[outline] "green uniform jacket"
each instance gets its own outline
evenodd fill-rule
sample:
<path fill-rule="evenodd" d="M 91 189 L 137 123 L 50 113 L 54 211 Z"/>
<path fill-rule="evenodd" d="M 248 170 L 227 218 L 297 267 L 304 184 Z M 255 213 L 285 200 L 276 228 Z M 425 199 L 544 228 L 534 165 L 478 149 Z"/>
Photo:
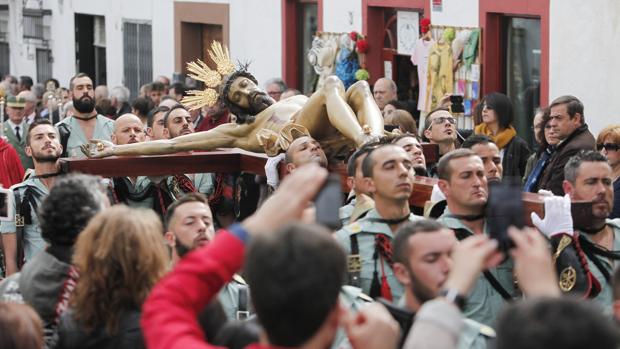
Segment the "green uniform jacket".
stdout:
<path fill-rule="evenodd" d="M 611 316 L 612 312 L 613 294 L 613 289 L 611 284 L 607 282 L 603 274 L 590 258 L 586 256 L 590 271 L 598 281 L 601 286 L 601 292 L 593 299 L 596 301 L 602 306 L 605 313 Z M 614 235 L 613 248 L 614 251 L 620 251 L 620 219 L 609 220 L 609 218 L 606 223 L 613 228 Z M 611 261 L 607 258 L 596 255 L 595 258 L 597 258 L 606 269 L 609 275 L 613 275 L 616 268 L 620 263 L 617 261 Z M 591 241 L 587 233 L 580 232 L 581 235 Z"/>
<path fill-rule="evenodd" d="M 23 232 L 23 241 L 24 257 L 27 262 L 37 253 L 45 247 L 45 242 L 41 236 L 37 214 L 33 207 L 30 207 L 31 211 L 31 224 L 25 224 Z M 33 191 L 33 197 L 38 207 L 41 207 L 42 201 L 49 194 L 47 187 L 38 179 L 27 178 L 24 182 L 16 184 L 10 188 L 12 189 L 18 188 L 21 198 L 22 203 L 24 199 L 24 194 L 27 187 L 31 187 Z M 0 233 L 5 234 L 16 233 L 15 220 L 13 216 L 13 220 L 0 222 Z M 13 212 L 16 213 L 15 208 L 15 203 L 13 200 Z"/>
<path fill-rule="evenodd" d="M 376 234 L 383 234 L 391 239 L 395 238 L 387 223 L 375 222 L 371 220 L 376 219 L 382 219 L 376 209 L 371 209 L 364 218 L 344 227 L 335 233 L 338 241 L 343 247 L 349 256 L 351 253 L 351 235 L 357 235 L 361 263 L 360 282 L 359 286 L 365 294 L 369 294 L 375 269 L 375 261 L 373 257 L 375 250 L 375 238 Z M 403 293 L 403 288 L 396 278 L 389 264 L 381 259 L 377 259 L 376 269 L 380 279 L 382 275 L 382 270 L 385 274 L 393 297 L 393 301 L 399 300 Z M 410 214 L 409 221 L 415 221 L 423 218 Z"/>
<path fill-rule="evenodd" d="M 7 138 L 9 144 L 10 143 L 17 152 L 24 170 L 31 169 L 34 167 L 32 158 L 26 155 L 25 151 L 27 132 L 28 134 L 28 124 L 24 121 L 20 126 L 19 124 L 21 136 L 21 142 L 17 140 L 17 138 L 13 130 L 10 126 L 8 122 L 4 122 L 4 134 Z"/>
<path fill-rule="evenodd" d="M 80 151 L 80 146 L 89 142 L 89 141 L 84 134 L 81 127 L 78 122 L 74 117 L 68 117 L 56 124 L 56 129 L 61 124 L 67 125 L 70 130 L 70 135 L 68 139 L 66 153 L 68 157 L 86 158 L 86 156 Z M 111 141 L 111 136 L 114 129 L 114 122 L 110 119 L 101 115 L 96 115 L 96 125 L 93 134 L 93 139 L 95 139 Z"/>
<path fill-rule="evenodd" d="M 483 274 L 481 274 L 467 299 L 463 312 L 465 317 L 471 319 L 488 326 L 493 326 L 497 315 L 506 303 L 502 296 L 493 287 Z M 513 260 L 509 257 L 499 265 L 489 271 L 512 297 L 516 297 L 513 273 Z M 447 207 L 443 215 L 437 220 L 450 229 L 464 229 L 473 234 L 474 233 L 458 219 L 452 216 Z M 489 235 L 487 226 L 485 222 L 484 229 L 484 234 Z"/>

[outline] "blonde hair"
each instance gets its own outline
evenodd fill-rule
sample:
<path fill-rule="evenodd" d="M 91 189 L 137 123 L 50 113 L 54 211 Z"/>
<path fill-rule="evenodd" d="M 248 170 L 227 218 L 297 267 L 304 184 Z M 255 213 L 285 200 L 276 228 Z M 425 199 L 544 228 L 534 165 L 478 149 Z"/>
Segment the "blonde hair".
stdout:
<path fill-rule="evenodd" d="M 406 133 L 417 134 L 417 127 L 416 122 L 412 115 L 408 111 L 401 109 L 397 109 L 385 118 L 385 124 L 398 126 L 402 133 Z"/>
<path fill-rule="evenodd" d="M 153 286 L 167 270 L 168 257 L 163 238 L 163 228 L 159 218 L 152 210 L 137 208 L 130 208 L 124 205 L 117 205 L 97 214 L 79 236 L 76 245 L 73 262 L 80 274 L 71 302 L 76 320 L 87 332 L 105 324 L 108 334 L 115 334 L 118 329 L 119 318 L 125 310 L 139 310 Z"/>

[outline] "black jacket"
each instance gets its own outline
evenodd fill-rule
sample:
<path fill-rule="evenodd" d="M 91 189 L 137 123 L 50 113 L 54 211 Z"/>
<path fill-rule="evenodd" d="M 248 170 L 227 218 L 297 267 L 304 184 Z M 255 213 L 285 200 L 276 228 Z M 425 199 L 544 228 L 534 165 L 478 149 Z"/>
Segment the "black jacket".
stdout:
<path fill-rule="evenodd" d="M 520 180 L 524 175 L 527 162 L 531 152 L 526 142 L 521 138 L 515 135 L 504 149 L 504 154 L 502 162 L 503 171 L 502 178 L 516 177 Z"/>

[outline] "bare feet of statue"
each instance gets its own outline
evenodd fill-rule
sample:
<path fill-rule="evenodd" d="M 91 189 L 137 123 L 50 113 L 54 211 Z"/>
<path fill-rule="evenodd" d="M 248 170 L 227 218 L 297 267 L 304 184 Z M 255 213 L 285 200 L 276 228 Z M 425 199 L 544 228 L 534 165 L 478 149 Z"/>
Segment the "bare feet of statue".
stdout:
<path fill-rule="evenodd" d="M 80 146 L 81 151 L 89 158 L 100 158 L 107 157 L 113 155 L 114 144 L 110 142 L 105 140 L 100 140 L 94 139 L 90 140 L 88 144 L 84 144 Z"/>

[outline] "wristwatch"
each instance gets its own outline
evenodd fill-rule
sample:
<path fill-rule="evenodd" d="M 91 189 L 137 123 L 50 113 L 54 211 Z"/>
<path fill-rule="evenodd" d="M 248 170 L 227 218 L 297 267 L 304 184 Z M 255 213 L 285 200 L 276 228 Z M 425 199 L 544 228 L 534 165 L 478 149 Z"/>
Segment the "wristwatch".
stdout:
<path fill-rule="evenodd" d="M 447 300 L 455 305 L 462 311 L 466 303 L 466 298 L 464 295 L 460 294 L 458 289 L 452 288 L 447 288 L 440 291 L 439 290 L 438 296 L 446 298 Z"/>

